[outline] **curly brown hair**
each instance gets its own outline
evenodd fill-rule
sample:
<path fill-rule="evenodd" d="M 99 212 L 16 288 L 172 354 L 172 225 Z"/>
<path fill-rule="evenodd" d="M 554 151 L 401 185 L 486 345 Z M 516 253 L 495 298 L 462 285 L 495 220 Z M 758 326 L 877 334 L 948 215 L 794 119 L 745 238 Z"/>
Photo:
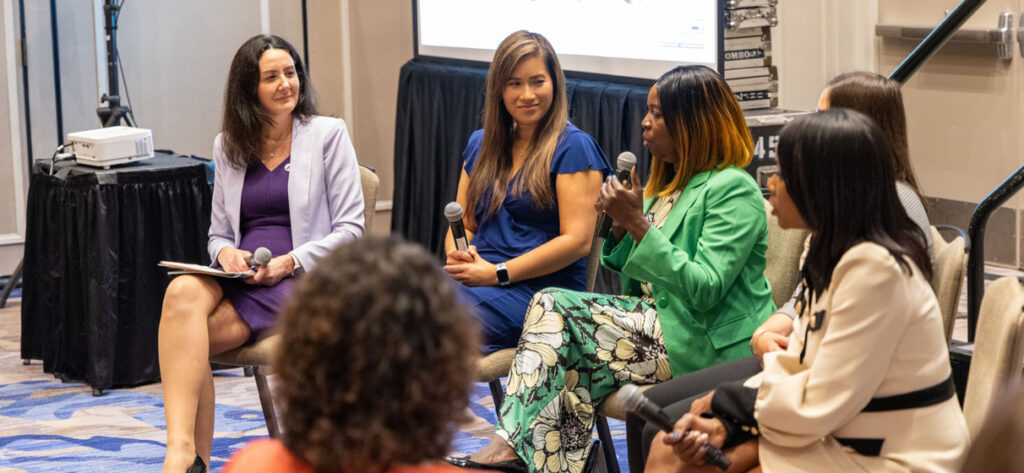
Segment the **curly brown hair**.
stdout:
<path fill-rule="evenodd" d="M 400 465 L 411 465 L 444 458 L 458 422 L 465 420 L 479 346 L 478 326 L 466 308 L 458 302 L 451 278 L 442 272 L 435 259 L 418 246 L 394 238 L 366 237 L 339 248 L 326 257 L 296 285 L 295 291 L 279 322 L 282 339 L 273 362 L 279 380 L 276 395 L 282 400 L 284 445 L 318 472 L 355 471 L 379 473 Z"/>

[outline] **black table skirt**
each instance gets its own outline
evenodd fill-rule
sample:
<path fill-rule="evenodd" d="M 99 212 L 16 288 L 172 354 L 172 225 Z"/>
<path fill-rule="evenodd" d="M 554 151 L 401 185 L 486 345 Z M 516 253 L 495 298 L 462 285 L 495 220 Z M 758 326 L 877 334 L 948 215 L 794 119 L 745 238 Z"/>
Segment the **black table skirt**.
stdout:
<path fill-rule="evenodd" d="M 157 334 L 163 294 L 170 279 L 157 263 L 162 260 L 208 263 L 205 249 L 209 225 L 211 194 L 204 161 L 176 155 L 159 154 L 153 159 L 107 170 L 61 163 L 51 176 L 48 161 L 35 164 L 29 187 L 22 308 L 22 359 L 42 359 L 45 371 L 65 380 L 83 381 L 95 388 L 136 385 L 158 380 Z"/>

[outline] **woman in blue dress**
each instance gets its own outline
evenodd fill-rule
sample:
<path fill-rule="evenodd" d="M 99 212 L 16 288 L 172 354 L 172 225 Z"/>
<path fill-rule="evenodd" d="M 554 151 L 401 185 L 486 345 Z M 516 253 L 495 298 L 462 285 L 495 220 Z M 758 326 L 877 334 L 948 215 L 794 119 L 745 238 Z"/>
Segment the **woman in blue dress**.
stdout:
<path fill-rule="evenodd" d="M 316 116 L 315 96 L 300 57 L 292 46 L 277 36 L 259 35 L 245 42 L 234 55 L 227 83 L 222 133 L 214 141 L 216 170 L 208 248 L 214 266 L 232 272 L 251 272 L 247 260 L 258 247 L 267 247 L 274 256 L 268 264 L 257 266 L 244 281 L 189 275 L 178 276 L 169 284 L 163 304 L 158 339 L 167 433 L 167 450 L 163 472 L 203 472 L 209 463 L 214 429 L 214 386 L 208 356 L 258 340 L 273 326 L 281 302 L 291 294 L 294 273 L 313 268 L 331 249 L 361 236 L 364 231 L 364 206 L 355 154 L 343 120 Z"/>
<path fill-rule="evenodd" d="M 541 34 L 518 31 L 505 38 L 496 51 L 488 73 L 482 130 L 474 131 L 463 154 L 465 162 L 458 186 L 457 202 L 466 210 L 463 219 L 470 244 L 469 250 L 457 250 L 450 231 L 446 239 L 446 271 L 461 284 L 463 298 L 472 304 L 483 327 L 483 351 L 487 353 L 516 345 L 523 326 L 526 309 L 534 293 L 549 286 L 585 290 L 585 257 L 589 252 L 597 216 L 594 205 L 609 166 L 601 149 L 589 135 L 568 123 L 565 80 L 554 49 Z"/>

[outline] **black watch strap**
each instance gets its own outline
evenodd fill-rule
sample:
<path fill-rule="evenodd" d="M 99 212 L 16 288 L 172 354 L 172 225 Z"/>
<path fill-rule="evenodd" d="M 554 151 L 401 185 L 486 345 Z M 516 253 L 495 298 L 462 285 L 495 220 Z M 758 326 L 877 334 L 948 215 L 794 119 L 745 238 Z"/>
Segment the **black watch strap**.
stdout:
<path fill-rule="evenodd" d="M 496 265 L 496 273 L 498 281 L 500 286 L 505 287 L 509 286 L 511 283 L 509 273 L 504 263 L 503 262 Z"/>

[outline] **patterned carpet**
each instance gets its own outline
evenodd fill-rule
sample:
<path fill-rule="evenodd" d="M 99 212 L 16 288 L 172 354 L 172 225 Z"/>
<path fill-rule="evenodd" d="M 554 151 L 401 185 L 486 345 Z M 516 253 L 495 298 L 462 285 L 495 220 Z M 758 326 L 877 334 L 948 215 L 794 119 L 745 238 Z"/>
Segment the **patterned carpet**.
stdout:
<path fill-rule="evenodd" d="M 36 360 L 25 366 L 20 358 L 20 299 L 11 298 L 5 309 L 0 309 L 0 472 L 160 472 L 165 445 L 165 430 L 161 389 L 159 383 L 128 389 L 109 390 L 104 396 L 92 397 L 90 387 L 82 384 L 64 383 L 43 372 L 41 361 Z M 216 423 L 211 470 L 219 471 L 232 452 L 251 440 L 267 435 L 254 382 L 238 369 L 217 372 L 215 383 L 217 396 Z M 492 401 L 486 385 L 478 384 L 470 402 L 474 421 L 460 430 L 453 442 L 453 452 L 469 453 L 477 450 L 487 443 L 495 418 Z M 628 472 L 623 423 L 612 420 L 611 426 L 622 471 Z"/>
<path fill-rule="evenodd" d="M 161 389 L 159 384 L 110 391 L 102 397 L 93 397 L 89 386 L 62 382 L 43 372 L 40 360 L 24 366 L 20 357 L 20 298 L 11 298 L 5 309 L 0 309 L 0 472 L 159 472 L 162 462 L 165 438 Z M 217 394 L 216 427 L 211 471 L 219 471 L 232 452 L 250 440 L 267 435 L 254 382 L 239 370 L 218 371 L 214 381 Z M 453 452 L 470 453 L 482 447 L 493 430 L 495 415 L 487 385 L 478 384 L 470 402 L 474 420 L 459 431 L 452 445 Z M 610 421 L 621 471 L 628 472 L 623 422 Z M 955 325 L 954 339 L 966 340 L 966 286 Z M 988 266 L 986 270 L 986 283 L 1000 276 L 1022 276 L 1019 271 Z"/>

